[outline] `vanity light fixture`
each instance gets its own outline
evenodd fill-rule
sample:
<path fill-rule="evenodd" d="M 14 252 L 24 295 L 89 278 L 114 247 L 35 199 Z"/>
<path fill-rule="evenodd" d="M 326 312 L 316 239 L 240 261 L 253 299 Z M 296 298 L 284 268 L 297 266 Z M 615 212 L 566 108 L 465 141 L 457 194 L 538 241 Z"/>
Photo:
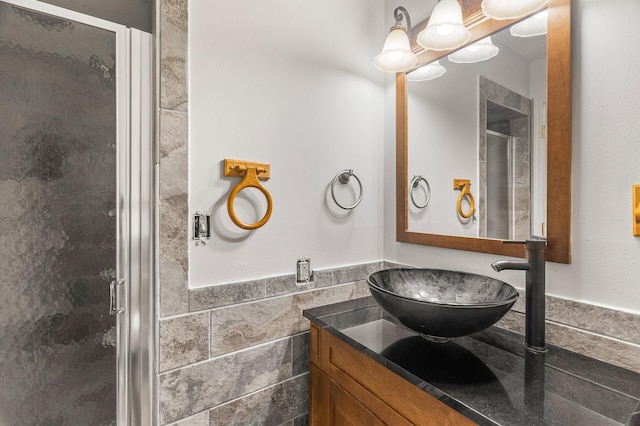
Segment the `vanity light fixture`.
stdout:
<path fill-rule="evenodd" d="M 433 62 L 423 66 L 407 74 L 407 79 L 410 81 L 426 81 L 438 78 L 445 74 L 446 68 L 443 66 L 437 60 Z"/>
<path fill-rule="evenodd" d="M 417 57 L 411 50 L 408 32 L 411 32 L 411 23 L 409 15 L 407 11 L 404 7 L 400 6 L 394 10 L 394 16 L 396 21 L 395 25 L 391 28 L 383 46 L 381 53 L 375 57 L 374 62 L 376 67 L 381 71 L 391 73 L 403 72 L 415 66 L 417 62 Z M 404 18 L 407 22 L 407 28 L 401 24 Z"/>
<path fill-rule="evenodd" d="M 548 10 L 544 10 L 537 13 L 531 17 L 524 20 L 514 25 L 510 29 L 511 36 L 522 37 L 532 37 L 546 34 L 547 32 Z"/>
<path fill-rule="evenodd" d="M 461 7 L 457 0 L 440 0 L 436 5 L 430 17 L 425 29 L 418 34 L 417 39 L 417 43 L 425 49 L 439 51 L 450 50 L 455 49 L 467 43 L 470 37 L 470 33 L 463 23 Z"/>
<path fill-rule="evenodd" d="M 517 19 L 530 14 L 540 9 L 545 6 L 548 0 L 483 0 L 481 4 L 482 11 L 485 16 L 497 20 Z"/>
<path fill-rule="evenodd" d="M 493 44 L 490 36 L 488 36 L 447 56 L 451 62 L 458 63 L 473 63 L 485 61 L 497 55 L 499 51 L 499 48 Z"/>

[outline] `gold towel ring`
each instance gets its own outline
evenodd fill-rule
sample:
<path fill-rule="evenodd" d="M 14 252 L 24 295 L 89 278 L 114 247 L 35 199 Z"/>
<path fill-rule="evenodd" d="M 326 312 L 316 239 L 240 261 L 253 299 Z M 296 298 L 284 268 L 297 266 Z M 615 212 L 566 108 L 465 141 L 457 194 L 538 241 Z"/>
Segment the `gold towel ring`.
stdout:
<path fill-rule="evenodd" d="M 227 207 L 230 218 L 240 228 L 248 230 L 253 230 L 262 227 L 270 218 L 272 211 L 272 198 L 269 192 L 260 184 L 257 176 L 258 172 L 263 172 L 264 169 L 262 169 L 251 167 L 247 167 L 243 179 L 230 193 L 227 203 Z M 258 222 L 251 224 L 246 224 L 239 220 L 234 210 L 234 201 L 239 192 L 248 187 L 252 187 L 257 189 L 263 193 L 267 202 L 267 210 L 264 216 Z"/>
<path fill-rule="evenodd" d="M 461 192 L 457 200 L 457 211 L 460 216 L 465 219 L 471 218 L 475 210 L 475 201 L 470 189 L 471 184 L 470 180 L 458 179 L 453 179 L 453 185 L 454 189 L 460 189 Z M 467 196 L 469 201 L 470 207 L 467 213 L 465 214 L 462 209 L 462 202 L 465 196 Z"/>

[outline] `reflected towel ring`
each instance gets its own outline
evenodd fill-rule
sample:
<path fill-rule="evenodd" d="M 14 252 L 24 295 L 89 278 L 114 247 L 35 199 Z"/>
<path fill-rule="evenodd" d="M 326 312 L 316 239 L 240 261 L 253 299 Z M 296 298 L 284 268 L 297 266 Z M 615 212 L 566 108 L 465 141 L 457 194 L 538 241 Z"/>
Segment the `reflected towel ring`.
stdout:
<path fill-rule="evenodd" d="M 272 198 L 270 194 L 259 182 L 257 174 L 265 169 L 261 169 L 252 167 L 247 167 L 242 180 L 231 192 L 227 201 L 227 207 L 230 218 L 240 228 L 248 230 L 253 230 L 262 227 L 270 218 L 272 211 Z M 239 192 L 248 187 L 252 187 L 257 189 L 263 193 L 267 202 L 267 210 L 262 219 L 255 223 L 251 224 L 246 224 L 239 220 L 234 210 L 234 201 Z"/>
<path fill-rule="evenodd" d="M 465 219 L 469 219 L 473 214 L 475 210 L 475 201 L 470 189 L 471 184 L 470 180 L 460 179 L 453 179 L 453 185 L 454 189 L 462 190 L 457 200 L 457 211 L 460 217 Z M 469 209 L 467 213 L 462 212 L 462 202 L 465 196 L 467 196 L 469 204 Z"/>
<path fill-rule="evenodd" d="M 465 219 L 469 219 L 473 214 L 475 210 L 475 203 L 473 195 L 469 192 L 465 192 L 463 191 L 458 198 L 457 207 L 458 213 L 461 217 Z M 464 196 L 467 196 L 469 201 L 470 207 L 467 213 L 463 213 L 461 204 Z"/>
<path fill-rule="evenodd" d="M 410 196 L 411 202 L 412 200 L 413 205 L 419 209 L 423 209 L 429 204 L 431 195 L 431 191 L 430 186 L 428 182 L 425 178 L 419 175 L 413 177 L 411 181 L 409 190 Z M 422 180 L 425 184 L 427 189 L 427 193 L 426 200 L 423 204 L 418 204 L 414 197 L 414 191 L 419 185 Z"/>
<path fill-rule="evenodd" d="M 337 174 L 334 178 L 331 187 L 331 194 L 334 202 L 341 208 L 345 210 L 351 210 L 358 206 L 362 199 L 363 195 L 363 187 L 361 182 L 359 178 L 354 174 L 352 169 L 345 169 Z M 337 201 L 334 190 L 335 184 L 339 181 L 342 185 L 347 184 L 350 180 L 351 175 L 355 178 L 358 184 L 359 188 L 359 195 L 356 202 L 351 206 L 344 206 Z"/>

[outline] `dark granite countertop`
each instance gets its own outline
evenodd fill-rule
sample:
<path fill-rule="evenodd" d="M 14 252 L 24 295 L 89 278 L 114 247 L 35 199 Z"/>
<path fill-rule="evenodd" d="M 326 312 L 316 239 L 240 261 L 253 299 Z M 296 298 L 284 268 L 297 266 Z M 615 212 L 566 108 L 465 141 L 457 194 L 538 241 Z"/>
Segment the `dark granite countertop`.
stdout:
<path fill-rule="evenodd" d="M 494 326 L 477 334 L 453 339 L 447 343 L 432 343 L 389 318 L 371 297 L 305 310 L 304 317 L 349 344 L 356 349 L 481 425 L 598 425 L 640 424 L 630 420 L 640 401 L 640 374 L 553 346 L 548 346 L 547 354 L 532 354 L 524 349 L 522 336 Z"/>

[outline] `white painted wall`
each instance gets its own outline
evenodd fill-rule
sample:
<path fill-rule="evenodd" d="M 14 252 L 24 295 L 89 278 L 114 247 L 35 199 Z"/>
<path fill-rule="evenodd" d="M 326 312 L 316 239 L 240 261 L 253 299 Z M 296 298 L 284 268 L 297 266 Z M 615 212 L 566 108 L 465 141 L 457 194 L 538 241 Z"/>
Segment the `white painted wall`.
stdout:
<path fill-rule="evenodd" d="M 209 246 L 190 251 L 191 287 L 293 272 L 296 257 L 309 255 L 315 268 L 386 259 L 418 265 L 475 272 L 505 279 L 522 289 L 525 275 L 517 271 L 493 272 L 489 265 L 497 256 L 395 242 L 395 97 L 393 77 L 383 77 L 370 66 L 392 21 L 392 11 L 401 1 L 341 0 L 296 3 L 300 13 L 283 0 L 241 4 L 191 0 L 191 167 L 190 210 L 213 209 L 216 231 Z M 640 238 L 631 236 L 631 184 L 640 183 L 639 153 L 640 123 L 635 117 L 640 109 L 640 52 L 637 48 L 637 24 L 640 19 L 640 3 L 635 0 L 573 0 L 573 24 L 573 264 L 548 264 L 547 289 L 552 295 L 640 313 Z M 220 161 L 227 157 L 271 162 L 273 178 L 264 185 L 274 194 L 274 216 L 264 228 L 248 233 L 235 228 L 226 217 L 225 196 L 235 182 L 220 177 Z M 325 205 L 327 185 L 342 168 L 354 168 L 366 186 L 363 204 L 349 215 L 338 217 L 339 210 Z M 425 2 L 408 0 L 404 4 L 410 11 Z M 425 18 L 416 13 L 415 24 Z"/>
<path fill-rule="evenodd" d="M 240 2 L 231 1 L 191 0 L 189 13 L 190 103 L 190 175 L 189 212 L 207 209 L 211 212 L 214 231 L 209 244 L 203 247 L 190 246 L 190 286 L 195 287 L 293 273 L 297 257 L 309 256 L 314 269 L 379 260 L 383 257 L 382 212 L 383 163 L 382 159 L 384 122 L 383 77 L 373 66 L 373 60 L 385 38 L 383 0 L 302 0 L 294 2 L 283 0 Z M 222 177 L 221 162 L 225 157 L 271 163 L 271 179 L 263 184 L 273 196 L 273 214 L 266 226 L 254 231 L 244 231 L 231 223 L 226 210 L 227 195 L 240 179 Z M 346 168 L 352 168 L 363 183 L 364 195 L 361 205 L 349 213 L 335 207 L 327 191 L 335 175 Z M 237 216 L 249 223 L 257 221 L 264 214 L 263 197 L 246 190 L 236 200 Z M 355 195 L 341 190 L 340 197 L 344 204 L 352 204 Z"/>
<path fill-rule="evenodd" d="M 546 92 L 546 83 L 547 79 L 546 70 L 546 57 L 545 57 L 535 60 L 530 63 L 530 94 L 531 98 L 535 98 L 541 100 L 546 100 L 547 93 Z"/>
<path fill-rule="evenodd" d="M 573 140 L 572 265 L 549 263 L 547 267 L 547 291 L 553 295 L 640 314 L 640 238 L 631 236 L 631 185 L 640 183 L 640 122 L 637 118 L 640 107 L 640 50 L 638 46 L 637 24 L 640 20 L 640 3 L 636 0 L 573 0 Z M 498 256 L 399 243 L 395 242 L 395 207 L 393 203 L 385 203 L 385 258 L 416 265 L 468 271 L 492 276 L 508 281 L 520 288 L 524 288 L 524 273 L 516 271 L 494 272 L 489 266 Z M 385 167 L 388 178 L 385 182 L 385 200 L 395 199 L 394 172 L 395 126 L 393 81 L 385 81 Z M 387 0 L 387 9 L 393 2 Z"/>

